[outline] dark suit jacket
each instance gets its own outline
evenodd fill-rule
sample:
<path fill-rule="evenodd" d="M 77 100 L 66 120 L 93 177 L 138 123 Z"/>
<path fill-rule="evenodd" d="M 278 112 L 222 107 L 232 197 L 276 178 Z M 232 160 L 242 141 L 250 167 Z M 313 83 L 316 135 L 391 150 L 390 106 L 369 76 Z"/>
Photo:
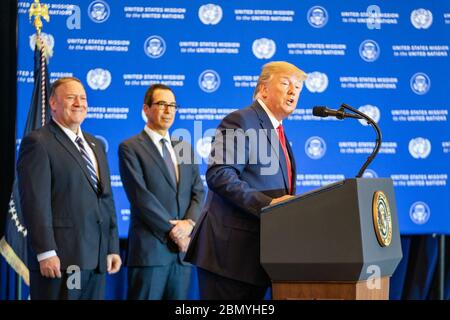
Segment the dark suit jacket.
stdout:
<path fill-rule="evenodd" d="M 206 174 L 209 191 L 205 206 L 201 218 L 194 231 L 194 235 L 186 256 L 186 260 L 202 268 L 225 277 L 261 286 L 270 284 L 267 275 L 260 264 L 260 221 L 259 217 L 260 209 L 268 205 L 272 199 L 288 194 L 288 178 L 285 157 L 273 126 L 268 116 L 260 104 L 256 102 L 249 107 L 234 112 L 225 117 L 219 126 L 212 147 L 211 156 L 216 159 L 209 167 Z M 292 166 L 292 178 L 296 178 L 296 169 L 294 157 L 289 143 L 286 143 Z M 228 129 L 236 129 L 237 139 L 224 139 L 224 133 Z M 261 170 L 270 167 L 269 163 L 278 165 L 274 174 L 266 175 Z M 233 152 L 235 157 L 242 157 L 240 163 L 231 163 L 226 159 L 227 155 L 231 158 Z M 260 156 L 264 153 L 273 157 L 272 163 Z M 245 139 L 245 147 L 238 148 L 237 141 Z M 258 139 L 251 139 L 253 129 L 256 129 Z"/>
<path fill-rule="evenodd" d="M 119 243 L 115 209 L 110 182 L 110 175 L 104 148 L 101 142 L 89 134 L 82 132 L 85 138 L 94 152 L 98 163 L 101 186 L 98 194 L 95 190 L 86 165 L 79 151 L 74 144 L 52 119 L 46 126 L 32 132 L 23 139 L 20 148 L 17 171 L 21 204 L 28 233 L 28 237 L 31 247 L 28 257 L 29 266 L 31 270 L 39 270 L 36 254 L 48 251 L 55 250 L 61 262 L 61 269 L 65 270 L 69 265 L 76 265 L 85 270 L 92 270 L 98 267 L 101 272 L 106 271 L 106 255 L 112 253 L 119 253 Z"/>
<path fill-rule="evenodd" d="M 179 253 L 177 245 L 172 241 L 168 235 L 173 226 L 168 221 L 175 219 L 191 219 L 196 222 L 200 214 L 204 198 L 204 188 L 198 172 L 198 165 L 193 163 L 193 152 L 191 146 L 183 141 L 178 144 L 171 143 L 177 148 L 182 148 L 183 152 L 182 156 L 187 156 L 187 160 L 192 159 L 191 163 L 181 163 L 181 159 L 178 159 L 179 179 L 178 186 L 171 180 L 168 170 L 158 150 L 144 129 L 142 132 L 121 143 L 119 147 L 119 160 L 121 177 L 125 191 L 130 202 L 131 214 L 129 233 L 127 266 L 156 266 L 166 265 L 175 261 L 177 257 L 182 264 L 185 253 Z"/>

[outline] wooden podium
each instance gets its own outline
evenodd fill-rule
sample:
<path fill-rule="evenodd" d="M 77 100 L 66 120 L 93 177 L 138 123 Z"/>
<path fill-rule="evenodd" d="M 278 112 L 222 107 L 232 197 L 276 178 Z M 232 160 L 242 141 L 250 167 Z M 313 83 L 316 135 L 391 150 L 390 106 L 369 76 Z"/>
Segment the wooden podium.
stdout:
<path fill-rule="evenodd" d="M 402 257 L 400 239 L 392 179 L 347 179 L 301 195 L 287 201 L 263 209 L 261 215 L 261 263 L 272 280 L 272 289 L 273 299 L 280 300 L 293 299 L 380 300 L 389 298 L 389 279 Z"/>

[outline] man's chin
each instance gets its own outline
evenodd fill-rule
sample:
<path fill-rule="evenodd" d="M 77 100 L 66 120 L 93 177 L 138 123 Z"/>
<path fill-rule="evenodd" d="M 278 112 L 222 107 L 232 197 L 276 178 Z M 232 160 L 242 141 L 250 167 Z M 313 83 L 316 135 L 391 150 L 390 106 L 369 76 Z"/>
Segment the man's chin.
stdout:
<path fill-rule="evenodd" d="M 79 118 L 75 119 L 69 123 L 70 125 L 74 127 L 78 127 L 84 122 L 85 118 L 84 117 L 81 119 Z"/>

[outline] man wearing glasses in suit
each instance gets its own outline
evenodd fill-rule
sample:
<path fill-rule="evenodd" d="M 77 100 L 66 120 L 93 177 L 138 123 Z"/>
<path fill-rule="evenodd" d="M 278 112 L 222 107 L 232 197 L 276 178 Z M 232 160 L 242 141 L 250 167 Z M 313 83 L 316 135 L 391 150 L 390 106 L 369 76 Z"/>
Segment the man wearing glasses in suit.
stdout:
<path fill-rule="evenodd" d="M 119 147 L 119 164 L 122 182 L 131 206 L 127 264 L 128 268 L 128 299 L 152 300 L 167 299 L 187 299 L 191 269 L 191 265 L 183 261 L 190 239 L 190 235 L 199 216 L 204 197 L 204 188 L 198 172 L 198 165 L 193 162 L 193 149 L 185 142 L 171 142 L 168 130 L 173 124 L 177 107 L 174 93 L 167 85 L 156 84 L 149 87 L 145 95 L 143 109 L 147 119 L 146 127 L 138 134 L 121 143 Z M 190 161 L 183 161 L 176 150 L 188 151 Z"/>

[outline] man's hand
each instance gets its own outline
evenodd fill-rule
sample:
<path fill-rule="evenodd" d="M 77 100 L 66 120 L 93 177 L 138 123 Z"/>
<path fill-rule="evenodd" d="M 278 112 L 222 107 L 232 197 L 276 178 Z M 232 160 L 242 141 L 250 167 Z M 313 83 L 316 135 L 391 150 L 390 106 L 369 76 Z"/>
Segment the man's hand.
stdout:
<path fill-rule="evenodd" d="M 187 220 L 169 220 L 170 223 L 175 226 L 171 229 L 169 235 L 174 242 L 176 242 L 184 238 L 189 237 L 193 229 L 193 225 L 190 221 L 186 219 Z"/>
<path fill-rule="evenodd" d="M 114 274 L 118 272 L 121 266 L 122 262 L 120 256 L 117 254 L 108 254 L 107 257 L 107 272 L 110 274 Z"/>
<path fill-rule="evenodd" d="M 270 205 L 276 204 L 277 203 L 282 202 L 289 199 L 295 197 L 291 195 L 284 195 L 284 196 L 277 198 L 272 199 L 272 202 L 271 200 Z"/>
<path fill-rule="evenodd" d="M 57 256 L 53 256 L 51 257 L 43 260 L 39 262 L 41 275 L 44 277 L 51 278 L 61 278 L 60 261 L 59 257 Z"/>
<path fill-rule="evenodd" d="M 186 253 L 191 239 L 190 237 L 186 237 L 181 239 L 180 239 L 175 243 L 177 244 L 180 251 L 181 252 Z"/>

